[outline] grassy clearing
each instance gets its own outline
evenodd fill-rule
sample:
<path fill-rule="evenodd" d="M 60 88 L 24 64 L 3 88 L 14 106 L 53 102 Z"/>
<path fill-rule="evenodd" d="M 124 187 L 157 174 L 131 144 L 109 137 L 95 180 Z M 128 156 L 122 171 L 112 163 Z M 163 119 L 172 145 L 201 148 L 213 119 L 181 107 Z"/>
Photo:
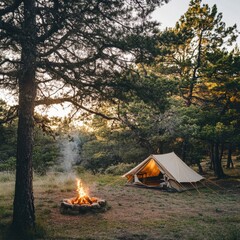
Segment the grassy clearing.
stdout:
<path fill-rule="evenodd" d="M 42 177 L 38 176 L 34 176 L 34 188 L 37 222 L 40 227 L 38 229 L 38 239 L 104 239 L 108 240 L 119 239 L 133 239 L 139 240 L 144 239 L 189 239 L 200 240 L 204 239 L 229 240 L 240 239 L 240 191 L 240 182 L 238 178 L 224 180 L 217 183 L 224 187 L 220 187 L 203 188 L 198 191 L 191 191 L 180 193 L 172 193 L 148 189 L 129 187 L 124 186 L 125 180 L 118 176 L 104 175 L 92 175 L 88 173 L 83 173 L 79 176 L 83 181 L 85 186 L 89 187 L 89 195 L 105 198 L 112 207 L 107 213 L 90 214 L 75 216 L 61 215 L 59 211 L 59 204 L 62 199 L 75 196 L 76 180 L 75 174 L 50 173 L 46 176 Z M 12 218 L 12 208 L 14 185 L 14 176 L 9 173 L 0 173 L 0 239 L 4 239 L 4 235 L 7 230 Z"/>

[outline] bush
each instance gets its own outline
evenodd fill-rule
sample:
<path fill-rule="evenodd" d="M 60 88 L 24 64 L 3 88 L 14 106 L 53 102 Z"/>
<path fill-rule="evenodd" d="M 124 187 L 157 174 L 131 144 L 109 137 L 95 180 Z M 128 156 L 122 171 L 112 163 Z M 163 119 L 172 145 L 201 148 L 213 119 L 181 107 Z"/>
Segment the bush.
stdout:
<path fill-rule="evenodd" d="M 136 164 L 134 163 L 120 163 L 116 165 L 112 165 L 108 167 L 105 171 L 105 174 L 122 175 L 125 174 L 127 172 L 132 169 L 132 168 L 136 166 Z"/>
<path fill-rule="evenodd" d="M 80 175 L 86 172 L 86 168 L 84 166 L 78 165 L 80 166 L 75 167 L 75 170 L 78 175 Z"/>
<path fill-rule="evenodd" d="M 45 134 L 38 129 L 35 129 L 35 143 L 33 151 L 33 168 L 35 172 L 41 175 L 45 175 L 47 171 L 48 171 L 50 167 L 54 166 L 59 156 L 59 148 L 55 139 L 52 138 L 52 137 Z"/>
<path fill-rule="evenodd" d="M 15 170 L 16 164 L 16 158 L 14 157 L 9 157 L 6 161 L 2 161 L 0 164 L 0 171 L 11 171 Z"/>

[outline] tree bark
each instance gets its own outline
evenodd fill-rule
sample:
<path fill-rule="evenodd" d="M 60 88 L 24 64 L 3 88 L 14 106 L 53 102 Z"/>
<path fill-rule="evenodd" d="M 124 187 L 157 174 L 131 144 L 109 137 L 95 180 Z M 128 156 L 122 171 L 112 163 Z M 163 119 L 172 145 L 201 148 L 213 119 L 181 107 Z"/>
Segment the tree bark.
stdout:
<path fill-rule="evenodd" d="M 227 166 L 225 167 L 229 168 L 232 167 L 230 168 L 234 168 L 234 167 L 232 159 L 232 145 L 230 142 L 229 146 L 228 151 Z"/>
<path fill-rule="evenodd" d="M 213 160 L 214 156 L 214 145 L 212 142 L 210 145 L 210 164 L 209 168 L 210 170 L 214 170 L 214 163 L 213 165 L 214 159 Z"/>
<path fill-rule="evenodd" d="M 159 154 L 163 154 L 164 152 L 163 143 L 164 142 L 160 141 L 158 143 L 157 153 Z"/>
<path fill-rule="evenodd" d="M 219 143 L 214 143 L 214 153 L 213 162 L 214 168 L 214 172 L 217 177 L 218 178 L 220 179 L 225 177 L 225 174 L 224 174 L 222 166 L 221 161 L 219 154 Z"/>
<path fill-rule="evenodd" d="M 21 57 L 22 63 L 20 75 L 18 80 L 19 90 L 19 102 L 17 142 L 17 151 L 16 174 L 15 193 L 13 215 L 13 223 L 12 225 L 17 234 L 25 234 L 35 228 L 35 215 L 33 191 L 32 181 L 33 177 L 32 166 L 33 137 L 34 123 L 33 117 L 34 113 L 34 105 L 36 94 L 36 84 L 35 79 L 36 69 L 35 65 L 36 61 L 36 34 L 35 11 L 35 0 L 24 0 L 24 18 L 23 33 L 25 36 L 25 41 L 21 43 L 22 47 Z"/>
<path fill-rule="evenodd" d="M 197 161 L 198 170 L 199 174 L 203 174 L 203 169 L 200 163 L 200 161 Z"/>
<path fill-rule="evenodd" d="M 220 161 L 222 161 L 224 150 L 224 144 L 221 145 L 220 156 Z"/>

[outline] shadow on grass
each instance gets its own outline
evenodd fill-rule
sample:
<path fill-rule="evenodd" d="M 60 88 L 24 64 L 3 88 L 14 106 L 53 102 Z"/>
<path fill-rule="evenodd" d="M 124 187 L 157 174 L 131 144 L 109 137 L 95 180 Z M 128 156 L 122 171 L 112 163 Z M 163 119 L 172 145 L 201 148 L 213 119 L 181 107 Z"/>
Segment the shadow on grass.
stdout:
<path fill-rule="evenodd" d="M 38 224 L 34 229 L 25 230 L 24 232 L 17 229 L 13 228 L 11 223 L 0 223 L 0 240 L 28 240 L 41 239 L 45 239 L 46 233 L 44 229 L 41 225 Z"/>

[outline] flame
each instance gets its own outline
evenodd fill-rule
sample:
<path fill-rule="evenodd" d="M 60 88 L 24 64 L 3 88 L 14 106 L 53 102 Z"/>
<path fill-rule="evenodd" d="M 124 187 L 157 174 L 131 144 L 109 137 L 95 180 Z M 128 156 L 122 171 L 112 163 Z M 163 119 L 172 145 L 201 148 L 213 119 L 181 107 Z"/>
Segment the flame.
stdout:
<path fill-rule="evenodd" d="M 82 183 L 80 179 L 77 179 L 77 187 L 78 197 L 80 198 L 84 198 L 86 195 L 87 197 L 87 195 L 82 185 Z"/>
<path fill-rule="evenodd" d="M 78 196 L 75 198 L 71 199 L 70 203 L 73 204 L 87 204 L 89 205 L 93 203 L 94 202 L 96 202 L 96 199 L 89 196 L 88 195 L 85 191 L 83 187 L 81 179 L 77 179 L 77 190 Z"/>

